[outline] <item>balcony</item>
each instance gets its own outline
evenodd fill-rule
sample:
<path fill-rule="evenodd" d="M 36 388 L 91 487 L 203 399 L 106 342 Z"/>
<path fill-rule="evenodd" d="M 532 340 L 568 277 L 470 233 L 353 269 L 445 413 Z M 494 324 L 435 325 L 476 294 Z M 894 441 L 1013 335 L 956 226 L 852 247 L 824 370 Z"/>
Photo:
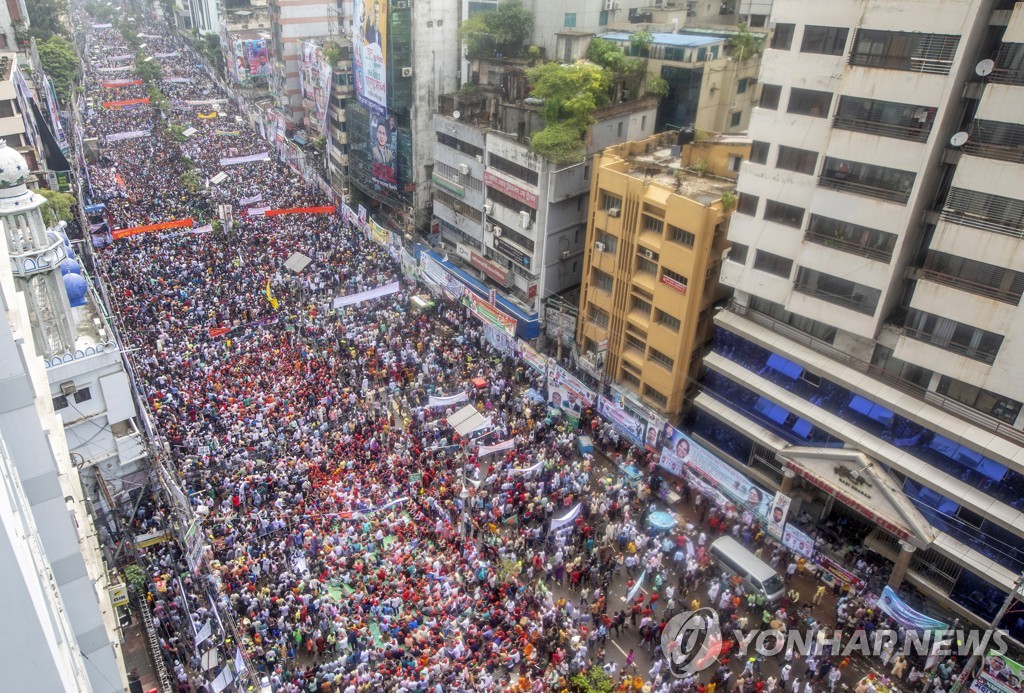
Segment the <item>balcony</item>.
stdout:
<path fill-rule="evenodd" d="M 862 243 L 833 235 L 809 230 L 805 233 L 804 240 L 811 243 L 835 249 L 869 259 L 887 263 L 891 260 L 891 250 L 879 249 L 867 246 Z"/>
<path fill-rule="evenodd" d="M 841 96 L 833 122 L 833 126 L 838 129 L 923 143 L 928 139 L 937 108 L 845 96 Z"/>
<path fill-rule="evenodd" d="M 969 131 L 970 137 L 962 149 L 970 154 L 986 158 L 1013 163 L 1024 163 L 1024 125 L 1015 124 L 984 120 L 974 120 Z"/>
<path fill-rule="evenodd" d="M 989 82 L 999 84 L 1018 86 L 1024 86 L 1024 44 L 1014 43 L 1004 43 L 1000 48 L 995 60 L 996 66 L 988 77 Z"/>
<path fill-rule="evenodd" d="M 995 361 L 1004 337 L 988 331 L 912 308 L 908 313 L 903 331 L 906 336 L 958 355 L 990 365 Z"/>
<path fill-rule="evenodd" d="M 967 189 L 955 187 L 951 189 L 941 216 L 943 220 L 982 230 L 1024 239 L 1024 201 Z"/>
<path fill-rule="evenodd" d="M 1017 306 L 1024 293 L 1024 274 L 1010 269 L 930 249 L 925 259 L 921 274 L 922 279 L 987 298 Z"/>
<path fill-rule="evenodd" d="M 827 157 L 818 183 L 821 187 L 900 204 L 907 204 L 917 174 L 911 172 Z"/>
<path fill-rule="evenodd" d="M 882 291 L 805 267 L 799 267 L 794 287 L 794 291 L 870 316 L 874 314 Z"/>

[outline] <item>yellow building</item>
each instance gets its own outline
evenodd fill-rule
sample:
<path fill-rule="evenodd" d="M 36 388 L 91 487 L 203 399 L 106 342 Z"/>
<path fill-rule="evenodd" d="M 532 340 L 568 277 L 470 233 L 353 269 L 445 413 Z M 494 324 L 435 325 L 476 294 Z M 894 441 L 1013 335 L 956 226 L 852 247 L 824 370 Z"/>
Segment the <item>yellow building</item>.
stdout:
<path fill-rule="evenodd" d="M 727 223 L 736 203 L 735 182 L 740 162 L 749 156 L 750 139 L 718 135 L 678 147 L 676 133 L 665 133 L 643 140 L 612 146 L 595 156 L 591 186 L 591 200 L 576 339 L 585 366 L 602 371 L 606 380 L 618 383 L 637 394 L 642 401 L 675 424 L 701 363 L 702 349 L 712 330 L 711 307 L 720 296 L 717 279 L 722 255 L 727 247 Z"/>

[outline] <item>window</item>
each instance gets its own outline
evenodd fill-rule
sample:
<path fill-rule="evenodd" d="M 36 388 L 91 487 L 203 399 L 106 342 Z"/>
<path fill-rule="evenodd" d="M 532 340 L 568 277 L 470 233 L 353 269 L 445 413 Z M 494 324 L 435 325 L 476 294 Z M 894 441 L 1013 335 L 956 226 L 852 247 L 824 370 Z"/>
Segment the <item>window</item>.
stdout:
<path fill-rule="evenodd" d="M 677 333 L 681 326 L 681 321 L 673 316 L 666 313 L 659 309 L 655 310 L 655 321 L 660 325 Z"/>
<path fill-rule="evenodd" d="M 492 187 L 488 185 L 485 192 L 486 196 L 494 203 L 502 206 L 518 214 L 524 212 L 529 215 L 532 221 L 536 221 L 537 215 L 536 209 L 496 188 Z"/>
<path fill-rule="evenodd" d="M 91 393 L 89 388 L 84 388 L 77 390 L 74 394 L 74 399 L 76 403 L 82 403 L 91 400 Z"/>
<path fill-rule="evenodd" d="M 772 49 L 785 50 L 790 50 L 794 34 L 795 24 L 789 23 L 777 23 L 772 36 L 770 46 Z"/>
<path fill-rule="evenodd" d="M 945 75 L 949 74 L 960 38 L 956 35 L 949 35 L 860 29 L 856 32 L 849 60 L 851 65 L 862 66 Z"/>
<path fill-rule="evenodd" d="M 623 123 L 624 122 L 620 121 L 617 124 L 617 137 L 621 138 L 623 135 Z"/>
<path fill-rule="evenodd" d="M 647 116 L 643 114 L 641 121 L 641 130 L 646 131 Z"/>
<path fill-rule="evenodd" d="M 528 167 L 521 165 L 497 155 L 493 153 L 488 153 L 488 166 L 499 170 L 532 185 L 537 185 L 538 181 L 538 173 Z"/>
<path fill-rule="evenodd" d="M 482 222 L 483 216 L 481 212 L 467 203 L 463 200 L 449 193 L 438 186 L 434 186 L 432 193 L 432 197 L 435 203 L 439 203 L 457 213 L 467 217 L 478 223 Z"/>
<path fill-rule="evenodd" d="M 658 219 L 652 217 L 645 214 L 643 217 L 643 221 L 644 231 L 653 233 L 661 236 L 663 233 L 664 222 Z"/>
<path fill-rule="evenodd" d="M 988 231 L 1020 237 L 1024 236 L 1024 201 L 972 190 L 954 187 L 950 190 L 941 218 L 961 224 Z"/>
<path fill-rule="evenodd" d="M 674 360 L 665 354 L 653 348 L 649 348 L 648 355 L 650 360 L 664 367 L 670 371 L 674 368 Z"/>
<path fill-rule="evenodd" d="M 753 265 L 754 269 L 788 279 L 791 272 L 793 260 L 762 250 L 758 250 Z"/>
<path fill-rule="evenodd" d="M 1003 84 L 1018 85 L 1024 84 L 1024 43 L 1012 43 L 1006 42 L 1001 45 L 995 58 L 996 67 L 989 77 L 990 81 Z"/>
<path fill-rule="evenodd" d="M 576 28 L 576 13 L 565 13 L 563 26 L 566 28 Z"/>
<path fill-rule="evenodd" d="M 639 387 L 641 383 L 641 380 L 639 376 L 630 371 L 626 370 L 625 364 L 624 363 L 621 376 L 621 380 L 632 385 L 634 387 Z"/>
<path fill-rule="evenodd" d="M 662 282 L 671 286 L 685 288 L 688 284 L 688 278 L 678 273 L 663 267 L 662 272 Z"/>
<path fill-rule="evenodd" d="M 762 108 L 773 110 L 777 110 L 779 105 L 782 87 L 780 85 L 766 84 L 762 84 L 759 105 Z"/>
<path fill-rule="evenodd" d="M 663 408 L 667 406 L 668 397 L 649 385 L 644 385 L 644 396 L 648 398 L 658 406 Z"/>
<path fill-rule="evenodd" d="M 643 354 L 646 348 L 645 342 L 641 339 L 634 335 L 627 333 L 624 339 L 624 345 L 627 350 L 630 349 L 637 351 Z"/>
<path fill-rule="evenodd" d="M 939 393 L 984 413 L 1009 423 L 1014 423 L 1022 407 L 1022 403 L 1012 399 L 961 381 L 942 375 L 938 387 Z"/>
<path fill-rule="evenodd" d="M 911 337 L 938 347 L 987 364 L 993 364 L 1003 340 L 1003 336 L 943 317 L 915 309 L 910 309 L 905 322 L 906 334 Z"/>
<path fill-rule="evenodd" d="M 637 296 L 633 296 L 631 302 L 631 310 L 640 312 L 647 316 L 650 314 L 651 308 L 651 303 Z"/>
<path fill-rule="evenodd" d="M 752 216 L 756 215 L 758 205 L 759 201 L 759 197 L 745 193 L 741 193 L 737 205 L 736 212 Z"/>
<path fill-rule="evenodd" d="M 923 143 L 927 140 L 937 112 L 936 108 L 893 102 L 845 96 L 841 96 L 839 100 L 833 124 L 835 128 Z"/>
<path fill-rule="evenodd" d="M 729 154 L 727 160 L 727 167 L 729 171 L 740 173 L 741 165 L 743 160 L 742 156 L 740 156 Z"/>
<path fill-rule="evenodd" d="M 695 235 L 682 229 L 669 225 L 669 240 L 673 242 L 678 243 L 687 247 L 693 247 L 695 242 Z"/>
<path fill-rule="evenodd" d="M 604 252 L 614 254 L 617 249 L 617 238 L 607 233 L 598 231 L 596 235 L 596 241 L 604 245 Z"/>
<path fill-rule="evenodd" d="M 608 312 L 595 305 L 590 305 L 588 315 L 590 322 L 602 328 L 607 328 L 609 323 L 609 316 Z"/>
<path fill-rule="evenodd" d="M 738 80 L 737 85 L 737 94 L 741 94 L 746 92 L 748 87 L 748 78 L 743 78 Z"/>
<path fill-rule="evenodd" d="M 873 315 L 881 295 L 881 291 L 815 270 L 804 267 L 799 267 L 797 273 L 797 278 L 794 286 L 795 290 L 834 304 L 842 306 L 867 315 Z"/>
<path fill-rule="evenodd" d="M 804 213 L 804 209 L 796 206 L 787 204 L 772 200 L 767 200 L 763 219 L 796 228 L 800 228 L 802 224 Z"/>
<path fill-rule="evenodd" d="M 965 151 L 988 158 L 1015 163 L 1024 163 L 1024 125 L 981 119 L 975 119 L 971 126 L 970 138 L 964 147 Z"/>
<path fill-rule="evenodd" d="M 601 10 L 599 13 L 599 18 L 598 22 L 599 26 L 607 26 L 609 17 L 609 10 Z"/>
<path fill-rule="evenodd" d="M 760 164 L 766 164 L 767 162 L 770 146 L 770 142 L 758 141 L 753 141 L 751 147 L 750 156 L 749 160 L 753 163 Z"/>
<path fill-rule="evenodd" d="M 731 114 L 730 119 L 730 127 L 737 127 L 741 125 L 742 119 L 742 111 L 738 111 Z"/>
<path fill-rule="evenodd" d="M 728 252 L 727 260 L 741 264 L 745 264 L 747 260 L 749 249 L 748 245 L 732 242 Z"/>
<path fill-rule="evenodd" d="M 839 56 L 843 54 L 848 34 L 847 28 L 808 25 L 805 28 L 800 52 Z"/>
<path fill-rule="evenodd" d="M 832 96 L 830 92 L 795 88 L 791 89 L 787 112 L 795 114 L 805 115 L 822 118 L 828 117 Z"/>
<path fill-rule="evenodd" d="M 601 204 L 601 209 L 605 211 L 612 209 L 621 209 L 622 203 L 622 199 L 616 196 L 606 193 L 602 193 Z"/>
<path fill-rule="evenodd" d="M 893 357 L 894 350 L 877 343 L 871 362 L 872 365 L 894 375 L 903 380 L 914 384 L 923 389 L 928 389 L 934 371 Z"/>
<path fill-rule="evenodd" d="M 896 235 L 867 227 L 819 215 L 812 214 L 805 237 L 808 241 L 865 257 L 886 262 L 890 260 L 897 239 Z"/>
<path fill-rule="evenodd" d="M 52 398 L 53 407 L 55 411 L 58 411 L 68 407 L 68 402 L 66 396 L 61 395 Z"/>
<path fill-rule="evenodd" d="M 908 201 L 916 176 L 913 172 L 833 158 L 826 157 L 819 183 L 821 186 L 852 193 L 904 204 Z"/>
<path fill-rule="evenodd" d="M 592 285 L 600 290 L 611 293 L 613 287 L 614 279 L 611 274 L 604 272 L 597 268 L 593 268 L 592 273 Z"/>
<path fill-rule="evenodd" d="M 644 256 L 644 250 L 636 257 L 636 272 L 656 276 L 658 268 L 658 263 L 656 259 L 651 259 Z"/>
<path fill-rule="evenodd" d="M 813 175 L 815 171 L 817 158 L 817 152 L 808 150 L 785 146 L 780 146 L 776 162 L 777 168 L 796 172 L 809 175 Z"/>
<path fill-rule="evenodd" d="M 14 106 L 14 101 L 10 99 L 0 101 L 0 118 L 12 117 L 16 114 Z M 4 35 L 0 34 L 0 38 Z"/>
<path fill-rule="evenodd" d="M 483 149 L 452 136 L 442 132 L 436 133 L 438 143 L 471 156 L 481 156 L 485 153 Z"/>
<path fill-rule="evenodd" d="M 786 311 L 783 305 L 755 296 L 751 296 L 749 305 L 750 309 L 780 321 L 816 339 L 832 344 L 837 334 L 837 329 L 831 325 Z"/>
<path fill-rule="evenodd" d="M 1014 305 L 1018 304 L 1024 291 L 1024 273 L 998 266 L 929 249 L 923 267 L 924 277 L 929 280 Z"/>

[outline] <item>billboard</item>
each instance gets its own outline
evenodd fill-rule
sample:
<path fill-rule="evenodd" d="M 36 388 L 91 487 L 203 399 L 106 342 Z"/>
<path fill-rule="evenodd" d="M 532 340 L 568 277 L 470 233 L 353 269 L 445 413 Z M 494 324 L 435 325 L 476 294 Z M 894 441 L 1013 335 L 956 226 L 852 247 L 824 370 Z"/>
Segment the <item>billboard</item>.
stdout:
<path fill-rule="evenodd" d="M 581 416 L 584 409 L 593 407 L 596 399 L 596 394 L 575 377 L 557 365 L 550 365 L 548 371 L 548 402 L 550 406 L 561 409 L 565 412 L 577 418 Z"/>
<path fill-rule="evenodd" d="M 272 68 L 269 58 L 269 52 L 266 39 L 245 40 L 245 56 L 248 69 L 248 74 L 251 76 L 270 77 L 272 73 Z"/>
<path fill-rule="evenodd" d="M 370 117 L 370 139 L 371 145 L 370 154 L 371 174 L 374 180 L 382 187 L 392 190 L 397 190 L 398 186 L 397 173 L 397 126 L 394 116 L 379 116 L 371 110 Z"/>
<path fill-rule="evenodd" d="M 1024 665 L 994 651 L 990 651 L 983 660 L 981 672 L 972 684 L 970 690 L 977 693 L 1024 693 Z"/>
<path fill-rule="evenodd" d="M 357 99 L 378 116 L 384 117 L 387 106 L 386 90 L 387 86 L 387 34 L 388 0 L 355 0 L 355 48 L 354 55 Z"/>
<path fill-rule="evenodd" d="M 229 52 L 232 57 L 228 66 L 228 70 L 232 78 L 236 81 L 243 83 L 249 83 L 249 70 L 245 55 L 245 41 L 238 39 L 231 39 Z"/>
<path fill-rule="evenodd" d="M 299 78 L 304 107 L 307 117 L 306 127 L 312 132 L 321 135 L 327 135 L 328 105 L 331 88 L 332 68 L 324 56 L 322 47 L 310 42 L 303 42 L 299 55 Z"/>

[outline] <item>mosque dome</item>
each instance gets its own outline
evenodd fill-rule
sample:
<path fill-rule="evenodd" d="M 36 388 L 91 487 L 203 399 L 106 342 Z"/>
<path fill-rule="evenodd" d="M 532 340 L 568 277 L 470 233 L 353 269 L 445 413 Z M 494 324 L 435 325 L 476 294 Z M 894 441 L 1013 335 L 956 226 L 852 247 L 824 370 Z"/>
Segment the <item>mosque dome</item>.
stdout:
<path fill-rule="evenodd" d="M 28 179 L 31 173 L 27 162 L 23 155 L 13 148 L 7 145 L 5 140 L 0 140 L 0 191 L 24 185 Z"/>
<path fill-rule="evenodd" d="M 63 281 L 69 302 L 72 307 L 83 306 L 86 302 L 87 284 L 85 279 L 81 275 L 69 273 L 63 276 Z"/>
<path fill-rule="evenodd" d="M 79 263 L 73 259 L 68 259 L 62 263 L 61 262 L 60 268 L 62 275 L 73 274 L 81 274 L 82 269 Z"/>

